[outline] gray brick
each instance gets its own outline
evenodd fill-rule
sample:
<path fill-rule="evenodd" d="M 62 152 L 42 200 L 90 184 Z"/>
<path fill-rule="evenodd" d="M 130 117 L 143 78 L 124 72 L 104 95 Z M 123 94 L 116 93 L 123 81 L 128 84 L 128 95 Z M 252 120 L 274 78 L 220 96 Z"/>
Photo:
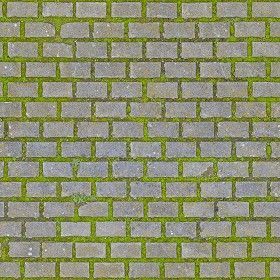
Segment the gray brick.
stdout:
<path fill-rule="evenodd" d="M 129 266 L 129 277 L 134 278 L 145 277 L 158 278 L 160 275 L 159 263 L 152 263 L 147 262 L 143 263 L 130 263 Z"/>
<path fill-rule="evenodd" d="M 61 236 L 67 236 L 65 237 L 72 236 L 76 236 L 80 237 L 86 236 L 90 236 L 91 232 L 90 226 L 92 225 L 88 222 L 62 222 L 61 225 Z"/>
<path fill-rule="evenodd" d="M 9 122 L 8 125 L 8 134 L 11 138 L 22 137 L 39 137 L 39 123 L 37 122 Z"/>
<path fill-rule="evenodd" d="M 202 62 L 200 63 L 200 67 L 201 77 L 204 78 L 230 78 L 231 74 L 231 67 L 230 63 L 222 62 Z"/>
<path fill-rule="evenodd" d="M 151 78 L 160 77 L 161 69 L 161 63 L 159 62 L 131 62 L 130 65 L 130 77 L 133 78 Z"/>
<path fill-rule="evenodd" d="M 213 38 L 228 38 L 230 34 L 230 30 L 229 29 L 230 27 L 228 22 L 212 22 L 210 23 L 199 23 L 199 37 L 204 39 Z"/>
<path fill-rule="evenodd" d="M 213 171 L 214 173 L 213 167 L 213 163 L 211 162 L 184 162 L 183 165 L 183 176 L 192 177 L 209 177 L 213 176 Z"/>
<path fill-rule="evenodd" d="M 13 157 L 17 158 L 21 156 L 22 154 L 22 143 L 20 142 L 8 142 L 4 141 L 6 142 L 0 142 L 0 157 Z"/>
<path fill-rule="evenodd" d="M 182 157 L 195 157 L 196 155 L 196 144 L 193 142 L 167 142 L 166 145 L 166 156 L 169 157 L 179 158 Z"/>
<path fill-rule="evenodd" d="M 168 278 L 174 279 L 175 278 L 194 277 L 195 273 L 195 268 L 194 263 L 187 263 L 183 262 L 185 263 L 165 263 L 165 267 L 164 265 L 165 271 L 165 277 Z"/>
<path fill-rule="evenodd" d="M 108 163 L 106 162 L 80 162 L 78 165 L 78 170 L 77 177 L 87 178 L 88 177 L 99 177 L 103 178 L 107 176 L 108 174 Z"/>
<path fill-rule="evenodd" d="M 236 142 L 236 155 L 239 157 L 266 157 L 266 143 L 260 142 Z"/>
<path fill-rule="evenodd" d="M 253 42 L 253 56 L 258 57 L 279 57 L 280 45 L 280 43 L 278 42 Z"/>
<path fill-rule="evenodd" d="M 200 235 L 202 238 L 219 237 L 230 237 L 231 235 L 231 224 L 230 222 L 222 221 L 220 222 L 201 222 L 199 226 L 200 230 Z"/>
<path fill-rule="evenodd" d="M 221 98 L 225 97 L 229 97 L 233 98 L 237 97 L 240 98 L 247 97 L 248 95 L 248 83 L 246 82 L 218 82 L 217 85 L 217 97 Z"/>
<path fill-rule="evenodd" d="M 190 122 L 186 123 L 183 123 L 183 137 L 195 137 L 210 138 L 214 137 L 214 123 L 208 122 Z"/>
<path fill-rule="evenodd" d="M 71 3 L 60 3 L 51 2 L 47 3 L 43 3 L 43 9 L 42 13 L 44 17 L 69 17 L 73 16 L 73 4 Z"/>
<path fill-rule="evenodd" d="M 217 257 L 220 258 L 224 259 L 235 258 L 246 258 L 247 256 L 247 245 L 244 241 L 244 243 L 240 242 L 221 242 L 217 243 Z"/>
<path fill-rule="evenodd" d="M 217 277 L 226 278 L 230 276 L 230 265 L 229 263 L 221 262 L 215 262 L 211 263 L 201 263 L 200 266 L 200 277 L 204 277 L 203 278 L 207 277 L 212 278 Z"/>
<path fill-rule="evenodd" d="M 96 142 L 96 157 L 100 158 L 101 157 L 106 157 L 104 158 L 111 157 L 119 157 L 123 158 L 126 157 L 126 143 L 122 142 Z"/>
<path fill-rule="evenodd" d="M 174 138 L 178 137 L 179 131 L 179 124 L 175 122 L 149 122 L 148 125 L 148 135 L 151 137 L 165 137 Z"/>
<path fill-rule="evenodd" d="M 107 22 L 108 23 L 102 22 L 95 22 L 94 24 L 94 28 L 93 37 L 96 38 L 122 38 L 124 35 L 124 25 L 123 23 Z"/>
<path fill-rule="evenodd" d="M 91 193 L 91 186 L 90 182 L 62 182 L 61 185 L 61 195 L 64 196 L 70 196 L 79 193 L 79 194 L 90 195 Z"/>
<path fill-rule="evenodd" d="M 80 206 L 78 211 L 79 215 L 79 216 L 84 217 L 84 216 L 89 217 L 104 217 L 108 216 L 108 204 L 105 202 L 89 202 L 84 205 Z"/>
<path fill-rule="evenodd" d="M 26 146 L 26 153 L 27 157 L 55 157 L 57 153 L 56 150 L 57 146 L 56 143 L 52 142 L 28 142 Z"/>
<path fill-rule="evenodd" d="M 39 163 L 37 162 L 27 162 L 20 161 L 16 162 L 9 162 L 8 165 L 8 176 L 11 177 L 35 177 L 39 175 Z"/>
<path fill-rule="evenodd" d="M 56 75 L 56 68 L 55 63 L 51 62 L 27 62 L 26 65 L 26 76 L 29 77 L 55 77 Z"/>
<path fill-rule="evenodd" d="M 138 243 L 126 243 L 122 242 L 124 243 L 111 243 L 111 257 L 114 258 L 141 258 L 141 243 L 137 242 Z"/>
<path fill-rule="evenodd" d="M 255 17 L 273 17 L 278 18 L 280 13 L 280 6 L 279 2 L 270 3 L 268 2 L 254 2 L 252 5 L 252 15 Z"/>
<path fill-rule="evenodd" d="M 164 26 L 164 32 L 163 34 L 164 38 L 187 38 L 191 39 L 195 37 L 195 24 L 191 22 L 181 23 L 165 22 L 163 26 Z"/>
<path fill-rule="evenodd" d="M 166 236 L 169 237 L 187 237 L 192 238 L 196 237 L 196 223 L 190 222 L 167 222 L 166 225 Z"/>
<path fill-rule="evenodd" d="M 253 135 L 256 137 L 279 137 L 280 133 L 279 124 L 279 122 L 255 122 L 253 125 Z"/>
<path fill-rule="evenodd" d="M 254 243 L 256 242 L 252 243 L 252 257 L 277 257 L 279 254 L 280 247 L 279 246 L 280 244 L 275 243 Z"/>
<path fill-rule="evenodd" d="M 249 176 L 248 171 L 248 162 L 239 162 L 235 161 L 237 162 L 219 162 L 218 165 L 218 176 L 223 177 L 245 177 Z"/>
<path fill-rule="evenodd" d="M 98 78 L 105 78 L 103 77 L 112 78 L 124 78 L 125 76 L 125 63 L 121 62 L 98 62 L 96 63 L 95 64 L 95 77 Z"/>
<path fill-rule="evenodd" d="M 25 225 L 25 234 L 27 238 L 46 237 L 55 237 L 56 235 L 56 226 L 55 222 L 26 222 Z"/>
<path fill-rule="evenodd" d="M 55 183 L 49 182 L 28 182 L 26 186 L 27 190 L 27 196 L 30 197 L 54 197 L 56 194 L 56 187 Z"/>
<path fill-rule="evenodd" d="M 128 24 L 129 30 L 129 37 L 132 38 L 158 38 L 160 37 L 159 24 L 158 22 L 142 23 L 134 22 L 136 23 L 130 23 Z"/>
<path fill-rule="evenodd" d="M 177 217 L 178 215 L 178 203 L 176 202 L 149 202 L 148 205 L 148 216 L 151 217 Z"/>
<path fill-rule="evenodd" d="M 247 17 L 247 3 L 243 2 L 244 3 L 232 2 L 228 2 L 222 3 L 224 2 L 221 2 L 217 3 L 217 16 L 220 17 Z"/>
<path fill-rule="evenodd" d="M 229 142 L 202 142 L 201 144 L 200 142 L 201 156 L 204 157 L 230 157 L 231 155 L 231 143 Z"/>
<path fill-rule="evenodd" d="M 38 3 L 34 2 L 8 2 L 7 5 L 7 16 L 10 17 L 37 17 L 38 13 Z"/>
<path fill-rule="evenodd" d="M 253 96 L 256 97 L 277 97 L 279 93 L 280 87 L 280 83 L 274 82 L 254 82 L 253 85 Z"/>
<path fill-rule="evenodd" d="M 280 35 L 279 26 L 280 28 L 279 23 L 280 22 L 271 22 L 270 25 L 270 35 L 273 37 L 279 37 Z"/>
<path fill-rule="evenodd" d="M 280 275 L 280 266 L 279 262 L 270 262 L 270 276 L 273 277 L 279 277 Z"/>
<path fill-rule="evenodd" d="M 112 57 L 121 58 L 141 58 L 142 56 L 142 43 L 138 42 L 112 42 L 112 51 L 111 53 Z M 124 3 L 120 3 L 118 4 L 122 4 Z M 128 3 L 130 2 L 125 2 Z"/>
<path fill-rule="evenodd" d="M 280 63 L 276 62 L 273 63 L 272 61 L 271 66 L 271 77 L 280 77 Z"/>
<path fill-rule="evenodd" d="M 72 167 L 70 163 L 66 162 L 44 162 L 43 165 L 43 173 L 45 177 L 72 177 Z"/>
<path fill-rule="evenodd" d="M 126 195 L 126 186 L 125 182 L 97 182 L 96 185 L 96 192 L 97 196 L 104 197 L 125 197 Z"/>
<path fill-rule="evenodd" d="M 94 266 L 94 272 L 93 276 L 96 278 L 119 278 L 123 278 L 125 274 L 125 270 L 124 265 L 123 263 L 115 262 L 113 263 L 104 262 L 100 263 L 95 263 Z"/>
<path fill-rule="evenodd" d="M 130 18 L 135 17 L 141 17 L 141 11 L 142 7 L 141 2 L 120 2 L 122 3 L 113 2 L 112 5 L 112 17 Z"/>
<path fill-rule="evenodd" d="M 26 22 L 25 25 L 25 36 L 28 37 L 54 37 L 55 35 L 55 28 L 53 24 L 52 23 L 42 22 Z M 18 30 L 18 35 L 19 33 L 19 28 Z M 15 31 L 14 31 L 15 33 L 17 32 Z M 12 35 L 15 36 L 17 35 Z"/>
<path fill-rule="evenodd" d="M 247 222 L 243 221 L 240 221 L 236 223 L 236 236 L 239 237 L 265 237 L 266 235 L 266 223 L 264 222 L 251 221 Z M 243 254 L 246 255 L 246 253 Z"/>
<path fill-rule="evenodd" d="M 143 203 L 139 202 L 113 202 L 113 216 L 116 217 L 143 217 Z"/>
<path fill-rule="evenodd" d="M 61 26 L 61 29 L 60 34 L 61 38 L 88 38 L 89 36 L 89 24 L 85 22 L 78 23 L 72 22 L 74 23 L 66 23 Z"/>
<path fill-rule="evenodd" d="M 72 137 L 73 135 L 73 130 L 74 128 L 73 123 L 67 122 L 45 122 L 43 126 L 44 130 L 43 133 L 44 137 L 48 137 L 46 138 L 53 137 Z"/>
<path fill-rule="evenodd" d="M 143 137 L 143 125 L 142 123 L 132 122 L 113 122 L 113 133 L 112 131 L 113 137 L 130 137 L 139 138 Z"/>
<path fill-rule="evenodd" d="M 106 17 L 106 3 L 100 2 L 95 3 L 89 2 L 77 2 L 76 5 L 76 17 L 80 18 L 84 18 L 88 17 L 89 18 L 94 18 L 94 17 L 98 18 L 102 18 Z"/>
<path fill-rule="evenodd" d="M 20 197 L 21 195 L 21 183 L 19 182 L 0 182 L 0 197 Z"/>
<path fill-rule="evenodd" d="M 231 117 L 231 103 L 229 102 L 202 102 L 200 103 L 201 113 L 201 117 L 204 118 L 220 117 L 227 118 Z"/>
<path fill-rule="evenodd" d="M 67 77 L 78 78 L 90 78 L 91 76 L 91 63 L 87 62 L 62 62 L 59 64 L 60 70 L 60 76 L 63 78 Z"/>
<path fill-rule="evenodd" d="M 72 257 L 72 243 L 66 242 L 43 242 L 42 245 L 42 257 L 45 258 L 68 258 Z"/>
<path fill-rule="evenodd" d="M 182 58 L 209 58 L 213 57 L 213 43 L 211 42 L 183 42 L 182 45 L 182 50 L 181 54 Z"/>
<path fill-rule="evenodd" d="M 264 278 L 265 276 L 265 263 L 263 262 L 237 262 L 234 264 L 235 270 L 235 276 L 238 277 L 249 277 Z"/>
<path fill-rule="evenodd" d="M 213 97 L 213 86 L 211 83 L 205 82 L 188 82 L 186 83 L 182 83 L 182 94 L 183 98 L 209 98 Z"/>
<path fill-rule="evenodd" d="M 21 75 L 21 63 L 17 62 L 0 62 L 0 76 L 3 77 L 20 77 Z M 29 64 L 28 62 L 27 64 Z"/>
<path fill-rule="evenodd" d="M 78 136 L 83 138 L 92 137 L 99 137 L 104 138 L 108 137 L 109 131 L 108 123 L 104 122 L 80 122 L 77 124 L 78 128 Z"/>
<path fill-rule="evenodd" d="M 111 93 L 113 98 L 128 98 L 141 97 L 142 93 L 142 84 L 139 82 L 112 82 L 112 86 Z"/>
<path fill-rule="evenodd" d="M 279 217 L 280 213 L 280 204 L 277 202 L 255 202 L 254 205 L 254 216 L 257 217 Z"/>
<path fill-rule="evenodd" d="M 91 153 L 91 143 L 89 142 L 63 142 L 61 147 L 62 151 L 62 156 L 65 157 L 90 157 Z"/>
<path fill-rule="evenodd" d="M 222 218 L 227 217 L 248 217 L 249 215 L 249 203 L 247 202 L 218 202 L 217 206 L 218 212 L 218 216 Z"/>
<path fill-rule="evenodd" d="M 280 163 L 278 162 L 254 162 L 253 165 L 253 176 L 256 177 L 279 177 L 280 167 Z"/>
<path fill-rule="evenodd" d="M 107 85 L 106 83 L 98 82 L 77 82 L 76 87 L 76 96 L 79 98 L 106 98 L 107 96 Z"/>
<path fill-rule="evenodd" d="M 280 143 L 278 142 L 275 142 L 271 143 L 272 154 L 270 155 L 273 157 L 280 157 Z"/>
<path fill-rule="evenodd" d="M 35 258 L 40 256 L 40 243 L 38 242 L 9 242 L 9 256 L 11 257 L 18 258 L 16 257 L 23 258 Z"/>
<path fill-rule="evenodd" d="M 264 37 L 265 35 L 265 23 L 263 22 L 237 22 L 234 24 L 235 28 L 235 36 L 240 37 Z"/>
<path fill-rule="evenodd" d="M 10 277 L 16 279 L 20 279 L 20 263 L 18 262 L 1 262 L 0 265 L 0 277 Z"/>
<path fill-rule="evenodd" d="M 60 276 L 63 277 L 68 277 L 72 278 L 77 277 L 82 277 L 89 278 L 89 263 L 85 262 L 63 262 L 61 263 L 60 264 Z"/>
<path fill-rule="evenodd" d="M 134 158 L 140 157 L 159 158 L 161 155 L 161 144 L 158 142 L 133 142 L 130 144 L 131 150 L 131 156 Z"/>
<path fill-rule="evenodd" d="M 212 3 L 202 3 L 196 2 L 198 3 L 183 3 L 182 6 L 182 17 L 185 18 L 207 18 L 211 18 L 212 16 Z"/>
<path fill-rule="evenodd" d="M 30 58 L 38 56 L 38 45 L 37 43 L 25 42 L 11 42 L 13 43 L 8 43 L 8 53 L 9 57 L 26 57 Z"/>
<path fill-rule="evenodd" d="M 1 22 L 0 27 L 0 37 L 19 37 L 20 35 L 20 22 Z"/>
<path fill-rule="evenodd" d="M 156 3 L 148 2 L 147 5 L 147 17 L 160 18 L 169 18 L 169 19 L 178 17 L 177 16 L 177 4 L 175 3 Z"/>
<path fill-rule="evenodd" d="M 96 222 L 96 236 L 102 237 L 103 236 L 110 237 L 108 236 L 114 237 L 118 237 L 125 236 L 126 234 L 126 226 L 125 222 L 118 221 L 114 222 L 110 222 Z"/>
<path fill-rule="evenodd" d="M 126 103 L 124 102 L 96 102 L 95 105 L 95 114 L 97 117 L 106 118 L 122 118 L 126 117 Z"/>
<path fill-rule="evenodd" d="M 8 222 L 2 221 L 4 222 L 0 222 L 0 236 L 2 237 L 6 236 L 7 237 L 21 237 L 21 222 Z"/>
<path fill-rule="evenodd" d="M 128 178 L 133 178 L 131 177 L 139 178 L 143 176 L 143 166 L 142 162 L 124 161 L 119 161 L 117 162 L 113 162 L 113 176 L 117 178 L 125 177 Z"/>
<path fill-rule="evenodd" d="M 43 56 L 48 57 L 64 57 L 69 58 L 73 57 L 73 49 L 71 45 L 63 43 L 43 43 Z"/>
<path fill-rule="evenodd" d="M 217 45 L 217 57 L 246 57 L 247 55 L 247 43 L 245 42 L 229 42 L 231 43 L 225 42 L 219 42 Z M 239 63 L 238 65 L 240 65 Z"/>
<path fill-rule="evenodd" d="M 239 197 L 265 197 L 267 194 L 267 190 L 266 183 L 262 182 L 236 182 L 236 196 Z"/>
<path fill-rule="evenodd" d="M 62 117 L 71 118 L 84 118 L 91 117 L 91 103 L 89 102 L 62 102 L 61 115 Z"/>
<path fill-rule="evenodd" d="M 238 77 L 244 78 L 245 77 L 265 77 L 266 75 L 266 70 L 265 63 L 261 62 L 249 63 L 251 62 L 237 62 L 235 65 L 235 76 Z"/>
<path fill-rule="evenodd" d="M 161 223 L 159 222 L 131 222 L 130 226 L 131 228 L 131 236 L 134 237 L 141 237 L 145 238 L 154 237 L 160 237 L 161 235 Z"/>
<path fill-rule="evenodd" d="M 167 62 L 164 64 L 165 70 L 165 76 L 169 78 L 195 78 L 196 76 L 196 64 L 192 62 Z"/>
<path fill-rule="evenodd" d="M 55 263 L 47 262 L 26 262 L 25 265 L 25 277 L 55 277 Z"/>
<path fill-rule="evenodd" d="M 218 137 L 230 137 L 243 138 L 247 138 L 249 135 L 249 123 L 247 122 L 219 122 L 218 125 Z"/>
<path fill-rule="evenodd" d="M 149 102 L 141 103 L 131 102 L 130 105 L 130 115 L 134 117 L 142 117 L 157 118 L 161 117 L 162 113 L 162 107 L 160 103 L 158 102 Z"/>
<path fill-rule="evenodd" d="M 46 97 L 72 97 L 72 85 L 71 83 L 63 82 L 43 82 L 43 96 Z"/>
<path fill-rule="evenodd" d="M 232 184 L 229 182 L 224 182 L 206 183 L 202 182 L 201 185 L 201 196 L 206 198 L 213 197 L 218 197 L 227 198 L 232 196 Z"/>
<path fill-rule="evenodd" d="M 134 198 L 143 197 L 160 197 L 162 196 L 161 191 L 161 186 L 159 182 L 131 182 L 130 185 L 130 196 Z"/>
<path fill-rule="evenodd" d="M 74 215 L 74 203 L 68 202 L 46 202 L 44 205 L 44 217 L 48 218 L 53 217 L 73 217 Z"/>
<path fill-rule="evenodd" d="M 210 218 L 214 216 L 214 203 L 212 202 L 186 202 L 184 203 L 183 204 L 183 212 L 186 217 L 199 217 Z"/>
<path fill-rule="evenodd" d="M 176 58 L 177 56 L 177 47 L 178 47 L 177 43 L 173 42 L 147 42 L 146 45 L 146 54 L 147 58 Z"/>
<path fill-rule="evenodd" d="M 197 188 L 196 187 L 196 183 L 186 182 L 176 182 L 168 183 L 167 181 L 166 186 L 166 197 L 195 197 L 196 195 Z"/>
<path fill-rule="evenodd" d="M 30 102 L 26 103 L 26 113 L 27 117 L 33 118 L 34 117 L 38 118 L 41 117 L 56 117 L 57 113 L 57 106 L 55 102 Z"/>
<path fill-rule="evenodd" d="M 8 83 L 8 96 L 13 97 L 37 97 L 38 95 L 38 87 L 37 83 L 27 82 L 10 82 L 12 83 Z"/>
<path fill-rule="evenodd" d="M 146 246 L 146 257 L 149 258 L 176 258 L 176 250 L 177 244 L 175 243 L 147 243 Z"/>
<path fill-rule="evenodd" d="M 106 244 L 104 243 L 76 243 L 75 245 L 76 253 L 76 257 L 79 258 L 105 258 L 106 256 Z"/>
<path fill-rule="evenodd" d="M 182 243 L 182 258 L 211 258 L 212 256 L 212 244 L 210 243 Z"/>
<path fill-rule="evenodd" d="M 262 102 L 237 102 L 236 105 L 236 116 L 239 117 L 265 117 L 266 115 L 266 104 Z"/>
<path fill-rule="evenodd" d="M 161 161 L 163 162 L 148 162 L 147 167 L 147 176 L 150 177 L 178 177 L 178 163 L 176 162 L 165 162 Z"/>

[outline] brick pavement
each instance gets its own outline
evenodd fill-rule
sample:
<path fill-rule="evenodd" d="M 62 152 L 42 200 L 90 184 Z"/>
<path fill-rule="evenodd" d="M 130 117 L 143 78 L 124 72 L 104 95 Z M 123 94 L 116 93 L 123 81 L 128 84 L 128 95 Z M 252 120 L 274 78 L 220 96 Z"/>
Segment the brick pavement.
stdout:
<path fill-rule="evenodd" d="M 0 244 L 0 279 L 62 279 L 110 279 L 204 279 L 280 279 L 280 161 L 280 103 L 280 2 L 274 1 L 128 1 L 12 1 L 2 0 L 0 6 Z"/>

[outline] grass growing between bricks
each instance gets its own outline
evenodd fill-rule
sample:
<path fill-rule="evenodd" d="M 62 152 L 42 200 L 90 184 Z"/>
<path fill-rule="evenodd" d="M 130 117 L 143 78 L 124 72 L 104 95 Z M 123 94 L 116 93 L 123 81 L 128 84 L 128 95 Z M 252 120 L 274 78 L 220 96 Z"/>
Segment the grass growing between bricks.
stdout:
<path fill-rule="evenodd" d="M 1 279 L 279 279 L 280 195 L 280 142 L 280 105 L 280 42 L 280 1 L 102 1 L 15 1 L 3 0 L 0 5 L 0 275 Z"/>

